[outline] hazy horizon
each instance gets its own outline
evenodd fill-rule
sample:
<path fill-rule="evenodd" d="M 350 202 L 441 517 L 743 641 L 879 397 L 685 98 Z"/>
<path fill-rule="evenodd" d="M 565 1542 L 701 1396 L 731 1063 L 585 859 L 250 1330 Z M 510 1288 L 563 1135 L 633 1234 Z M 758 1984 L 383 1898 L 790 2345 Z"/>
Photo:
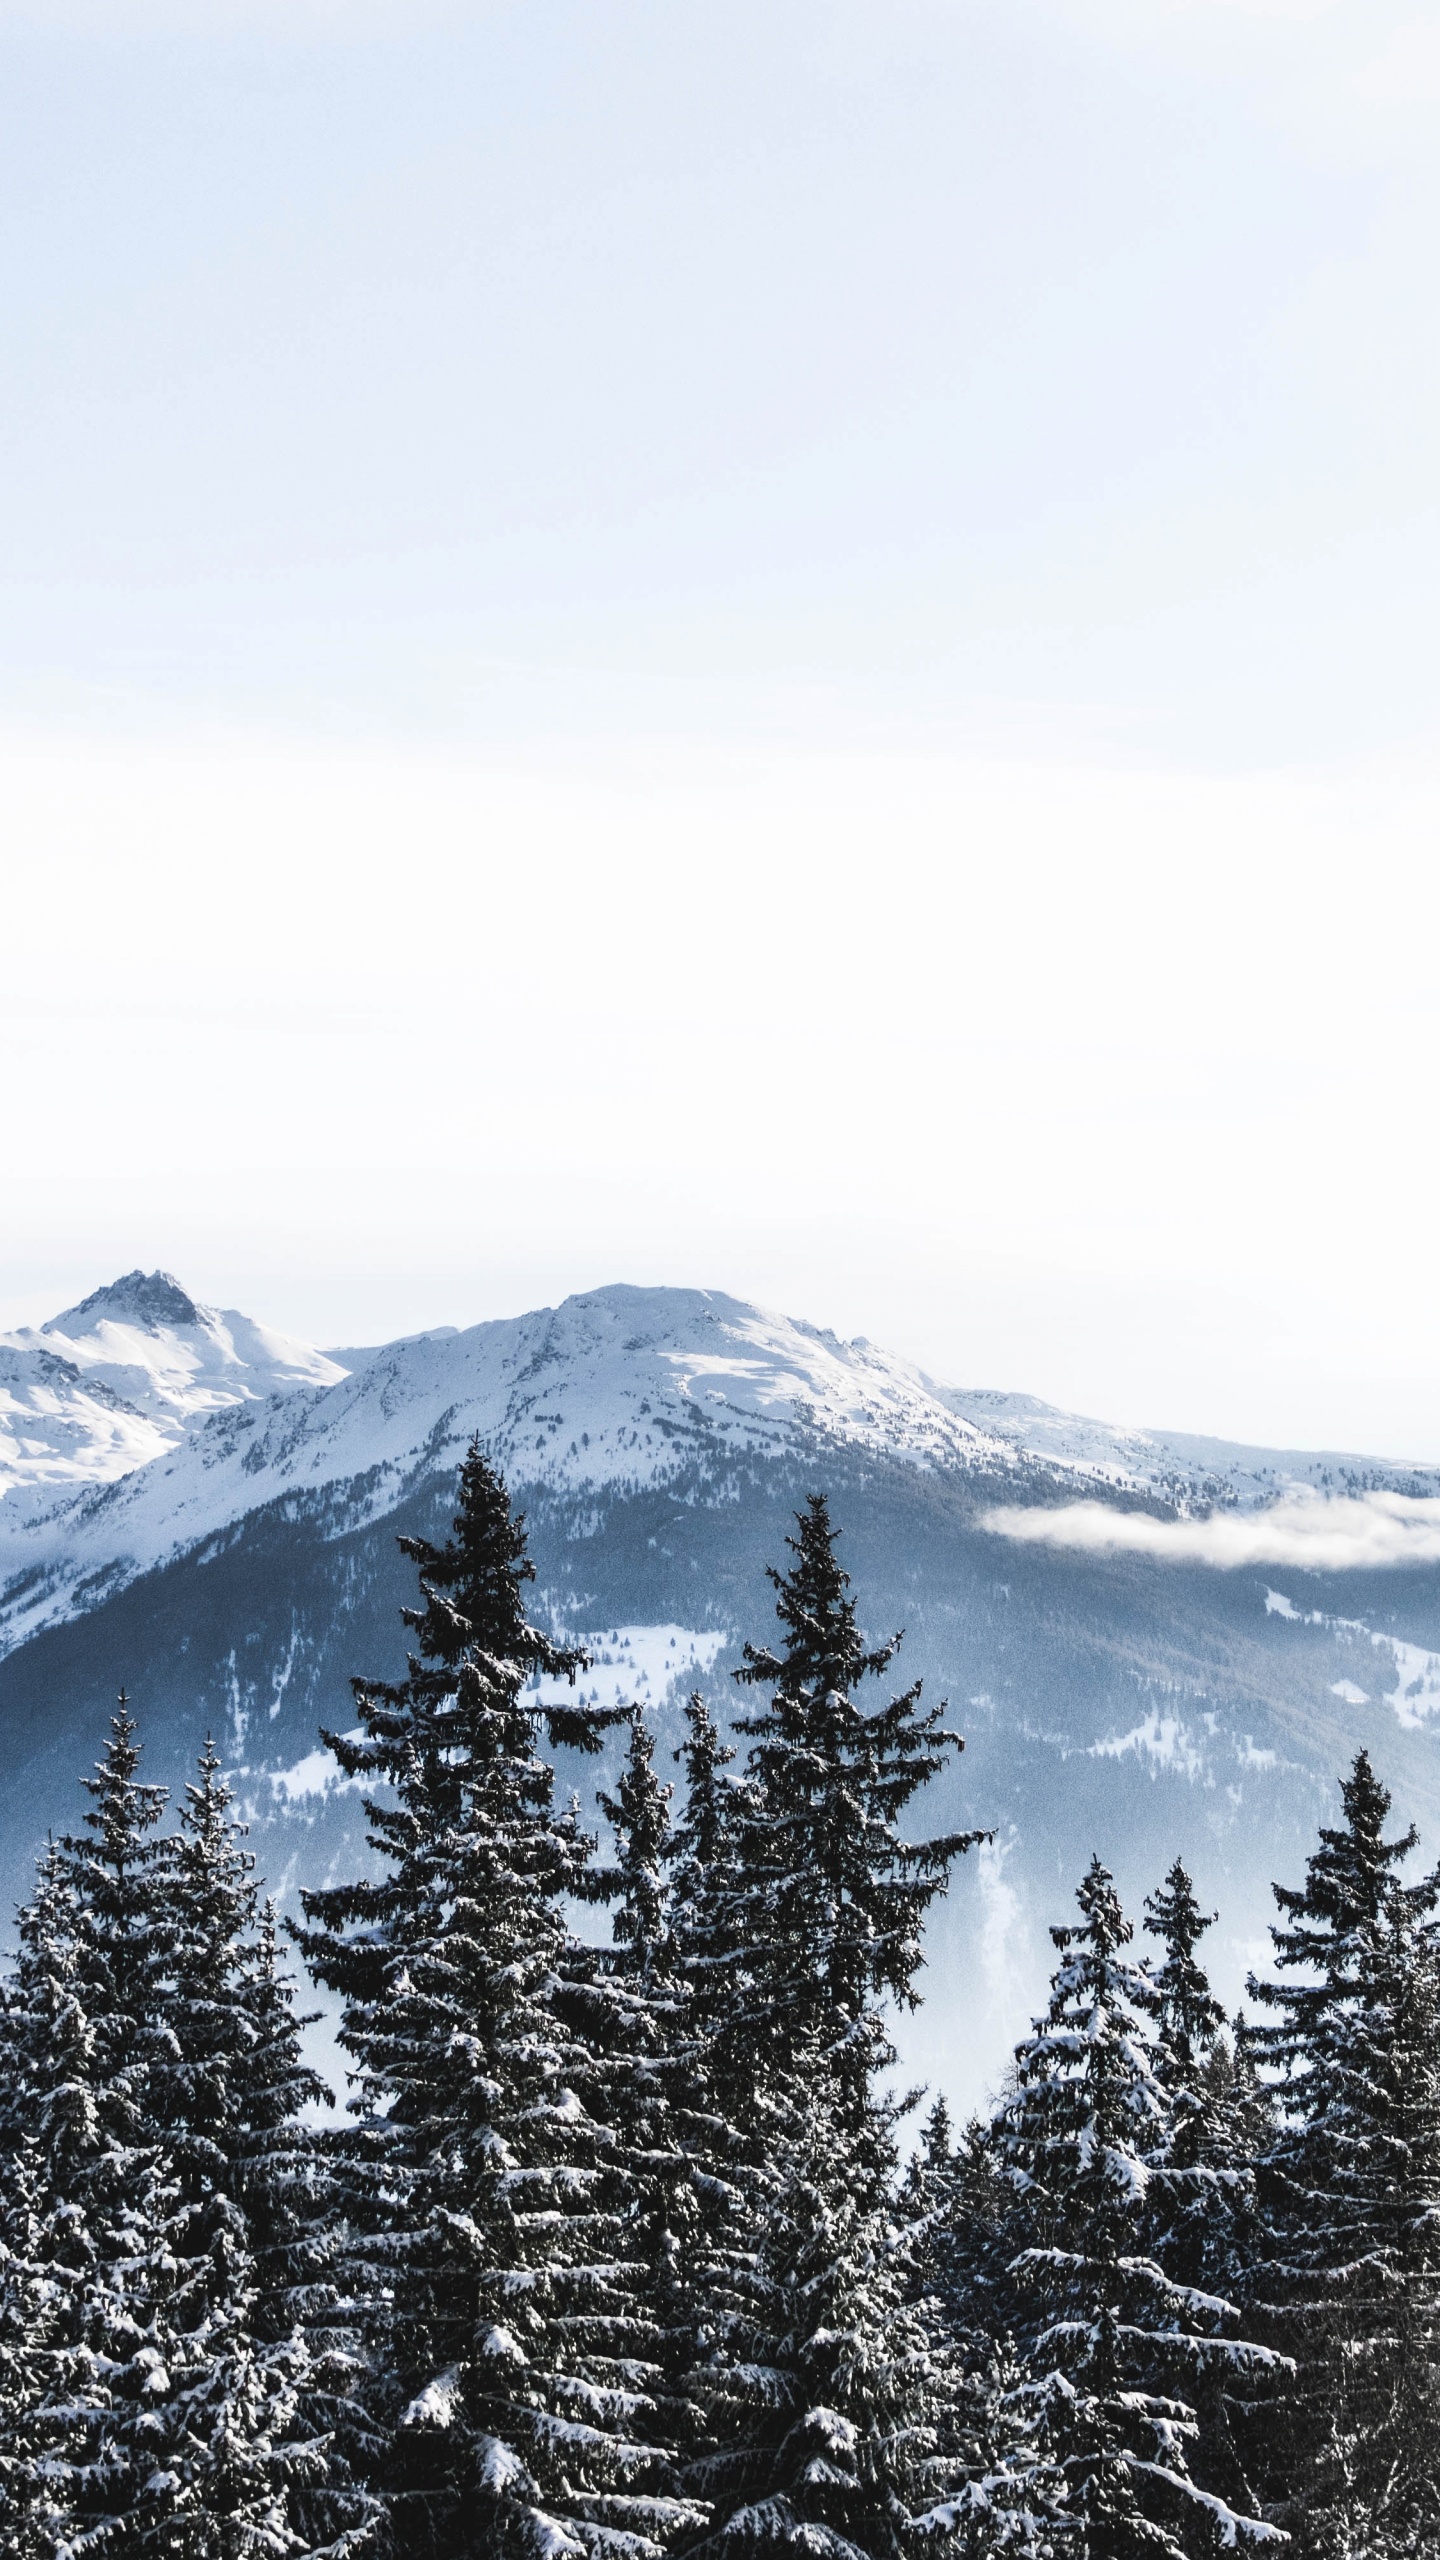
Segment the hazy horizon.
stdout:
<path fill-rule="evenodd" d="M 1261 1443 L 1440 1459 L 1434 1146 L 1440 787 L 1434 639 L 1440 362 L 1424 330 L 1439 217 L 1440 22 L 1389 0 L 837 0 L 617 1 L 399 0 L 0 0 L 5 471 L 0 477 L 0 817 L 6 934 L 0 1313 L 32 1318 L 138 1262 L 310 1338 L 371 1339 L 532 1307 L 615 1277 L 719 1287 L 885 1343 L 945 1377 L 1018 1388 L 1080 1413 Z"/>

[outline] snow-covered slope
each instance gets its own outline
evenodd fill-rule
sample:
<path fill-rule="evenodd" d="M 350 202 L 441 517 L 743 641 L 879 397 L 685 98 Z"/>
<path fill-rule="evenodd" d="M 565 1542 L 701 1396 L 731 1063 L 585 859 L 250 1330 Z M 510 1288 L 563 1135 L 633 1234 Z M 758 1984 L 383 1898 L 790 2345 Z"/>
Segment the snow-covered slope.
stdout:
<path fill-rule="evenodd" d="M 67 1487 L 114 1480 L 171 1447 L 178 1433 L 168 1433 L 102 1381 L 86 1382 L 77 1366 L 51 1350 L 23 1345 L 12 1338 L 0 1340 L 0 1492 L 9 1492 L 13 1511 L 16 1488 Z"/>
<path fill-rule="evenodd" d="M 1440 1479 L 1360 1461 L 1251 1451 L 1174 1435 L 1128 1431 L 1061 1413 L 1024 1396 L 947 1388 L 899 1357 L 716 1292 L 612 1286 L 515 1318 L 417 1336 L 337 1361 L 234 1315 L 201 1308 L 166 1274 L 134 1274 L 0 1349 L 0 1414 L 8 1417 L 12 1491 L 0 1504 L 0 1653 L 277 1501 L 296 1504 L 338 1533 L 382 1517 L 457 1461 L 476 1432 L 516 1485 L 566 1493 L 582 1521 L 585 1499 L 683 1480 L 700 1495 L 721 1476 L 821 1445 L 871 1453 L 924 1470 L 984 1476 L 1050 1498 L 1079 1487 L 1186 1509 L 1263 1503 L 1292 1487 L 1383 1484 L 1433 1491 Z"/>
<path fill-rule="evenodd" d="M 451 1467 L 477 1431 L 517 1485 L 629 1489 L 747 1457 L 769 1456 L 808 1436 L 895 1454 L 919 1466 L 1015 1472 L 1015 1455 L 1005 1442 L 951 1411 L 923 1375 L 905 1362 L 715 1293 L 615 1287 L 567 1300 L 560 1308 L 385 1346 L 348 1374 L 330 1362 L 334 1383 L 304 1384 L 197 1416 L 180 1442 L 124 1476 L 43 1511 L 0 1505 L 0 1646 L 6 1649 L 78 1604 L 93 1602 L 277 1497 L 322 1500 L 340 1528 L 389 1512 L 418 1482 Z"/>
<path fill-rule="evenodd" d="M 169 1273 L 129 1273 L 42 1325 L 0 1336 L 0 1490 L 110 1482 L 175 1447 L 197 1418 L 242 1403 L 336 1382 L 346 1373 L 333 1359 L 233 1311 L 217 1311 L 191 1299 Z"/>

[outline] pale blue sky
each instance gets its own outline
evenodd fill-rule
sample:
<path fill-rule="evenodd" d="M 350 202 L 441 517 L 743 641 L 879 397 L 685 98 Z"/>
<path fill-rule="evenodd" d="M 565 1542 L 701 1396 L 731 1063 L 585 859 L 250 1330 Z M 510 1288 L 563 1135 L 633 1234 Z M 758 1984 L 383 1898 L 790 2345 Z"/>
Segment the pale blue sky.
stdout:
<path fill-rule="evenodd" d="M 1411 6 L 1061 5 L 1049 0 L 529 0 L 497 7 L 67 9 L 3 12 L 3 651 L 17 696 L 52 706 L 133 690 L 291 720 L 507 736 L 578 724 L 851 723 L 1010 741 L 1015 728 L 1156 757 L 1269 763 L 1429 734 L 1440 374 L 1434 340 L 1440 16 Z"/>
<path fill-rule="evenodd" d="M 1440 9 L 1375 0 L 526 0 L 498 6 L 0 0 L 0 770 L 6 868 L 35 936 L 6 970 L 7 1072 L 36 1100 L 1 1139 L 0 1313 L 43 1313 L 128 1261 L 172 1261 L 194 1285 L 329 1338 L 478 1316 L 604 1278 L 713 1280 L 897 1342 L 970 1381 L 1027 1386 L 1132 1419 L 1440 1452 L 1440 1357 L 1432 1315 L 1435 893 Z M 407 1120 L 377 1070 L 376 1022 L 424 1107 Z M 809 1077 L 835 1094 L 838 1123 L 803 1145 Z M 487 1035 L 507 1081 L 493 1109 L 473 1093 Z"/>

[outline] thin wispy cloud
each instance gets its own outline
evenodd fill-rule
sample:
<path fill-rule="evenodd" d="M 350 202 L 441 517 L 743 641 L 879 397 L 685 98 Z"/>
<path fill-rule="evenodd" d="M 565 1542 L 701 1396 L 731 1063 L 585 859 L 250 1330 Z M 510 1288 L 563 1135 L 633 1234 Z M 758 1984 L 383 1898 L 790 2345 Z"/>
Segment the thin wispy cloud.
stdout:
<path fill-rule="evenodd" d="M 1259 1512 L 1218 1512 L 1204 1518 L 1163 1519 L 1086 1500 L 1050 1508 L 1000 1506 L 983 1515 L 982 1527 L 1011 1541 L 1088 1554 L 1136 1554 L 1176 1563 L 1199 1563 L 1221 1569 L 1271 1565 L 1331 1572 L 1440 1561 L 1440 1497 L 1414 1496 L 1379 1490 L 1342 1498 L 1298 1492 Z"/>

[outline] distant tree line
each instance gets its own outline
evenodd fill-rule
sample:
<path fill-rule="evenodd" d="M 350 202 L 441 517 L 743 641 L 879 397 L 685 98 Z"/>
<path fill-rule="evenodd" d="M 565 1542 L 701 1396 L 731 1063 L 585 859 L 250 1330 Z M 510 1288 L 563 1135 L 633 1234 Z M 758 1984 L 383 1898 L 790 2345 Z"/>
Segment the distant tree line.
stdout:
<path fill-rule="evenodd" d="M 894 1644 L 866 1648 L 822 1498 L 807 1502 L 777 1586 L 778 1645 L 744 1650 L 743 1763 L 698 1694 L 689 1701 L 678 1804 L 638 1708 L 599 1712 L 573 1686 L 586 1657 L 527 1623 L 525 1542 L 499 1477 L 472 1447 L 449 1542 L 402 1541 L 420 1576 L 405 1680 L 356 1683 L 357 1731 L 326 1738 L 345 1774 L 368 1787 L 372 1873 L 307 1892 L 295 1937 L 316 1981 L 338 2000 L 351 2100 L 332 2122 L 216 1751 L 208 1745 L 170 1832 L 122 1698 L 81 1831 L 46 1847 L 0 2016 L 0 2549 L 27 2560 L 699 2560 L 879 2560 L 1009 2553 L 1023 2560 L 1187 2560 L 1265 2542 L 1334 2560 L 1440 2552 L 1440 1878 L 1406 1879 L 1415 1834 L 1386 1837 L 1389 1800 L 1362 1754 L 1297 1889 L 1276 1889 L 1275 1980 L 1251 1985 L 1261 2023 L 1225 2025 L 1198 1952 L 1209 1922 L 1179 1861 L 1144 1906 L 1145 1958 L 1098 1858 L 1056 1943 L 1049 2007 L 1020 2045 L 993 2114 L 957 2132 L 938 2103 L 906 2162 L 885 2013 L 915 2003 L 924 1917 L 975 1832 L 911 1841 L 904 1818 L 958 1741 L 916 1687 L 888 1694 Z M 596 1752 L 613 1724 L 628 1727 L 604 1855 L 556 1790 L 549 1748 Z M 576 1933 L 582 1903 L 609 1906 L 608 1946 Z"/>

